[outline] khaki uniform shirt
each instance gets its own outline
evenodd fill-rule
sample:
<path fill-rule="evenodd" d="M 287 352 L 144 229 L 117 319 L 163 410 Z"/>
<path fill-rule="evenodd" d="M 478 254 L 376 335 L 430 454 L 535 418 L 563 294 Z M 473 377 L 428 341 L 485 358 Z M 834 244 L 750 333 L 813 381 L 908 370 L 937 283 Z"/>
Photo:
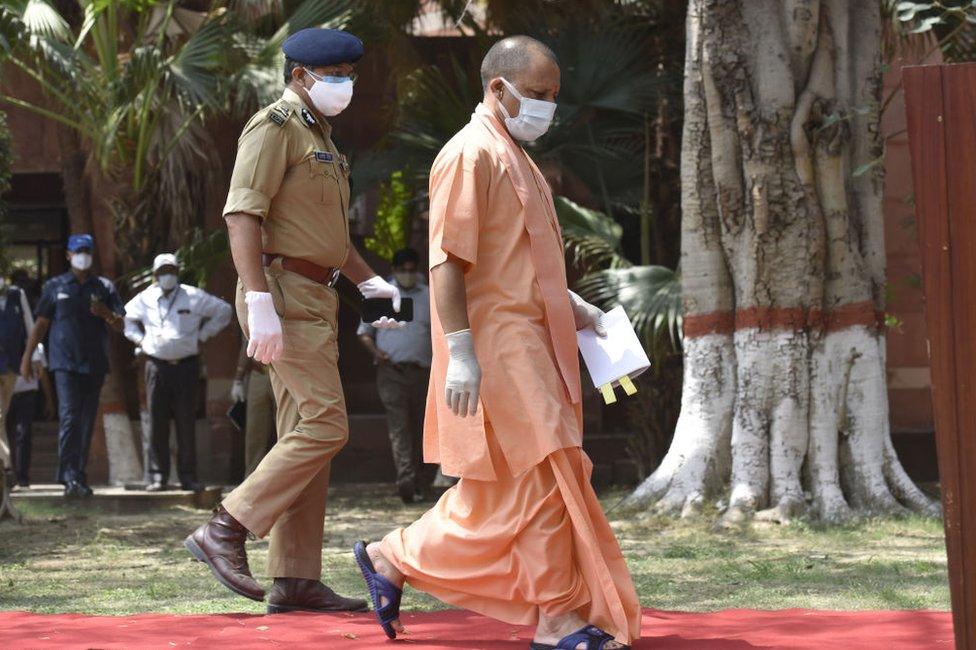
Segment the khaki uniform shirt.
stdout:
<path fill-rule="evenodd" d="M 315 117 L 296 92 L 286 88 L 281 99 L 255 114 L 246 124 L 238 142 L 238 151 L 223 215 L 242 213 L 256 216 L 262 221 L 263 252 L 302 259 L 324 267 L 341 267 L 345 262 L 349 246 L 348 213 L 349 191 L 349 165 L 330 139 L 331 125 Z"/>

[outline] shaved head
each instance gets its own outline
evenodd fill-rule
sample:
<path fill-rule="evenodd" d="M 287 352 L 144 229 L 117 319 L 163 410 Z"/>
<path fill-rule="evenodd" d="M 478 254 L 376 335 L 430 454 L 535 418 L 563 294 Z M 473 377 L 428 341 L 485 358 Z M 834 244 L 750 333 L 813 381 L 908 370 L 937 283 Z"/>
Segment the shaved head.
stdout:
<path fill-rule="evenodd" d="M 504 38 L 493 45 L 486 54 L 482 62 L 480 72 L 483 85 L 483 89 L 487 91 L 490 81 L 495 78 L 502 77 L 512 82 L 521 74 L 527 72 L 532 64 L 538 57 L 542 57 L 558 67 L 558 61 L 553 51 L 546 45 L 540 41 L 531 37 L 522 35 L 517 35 Z"/>

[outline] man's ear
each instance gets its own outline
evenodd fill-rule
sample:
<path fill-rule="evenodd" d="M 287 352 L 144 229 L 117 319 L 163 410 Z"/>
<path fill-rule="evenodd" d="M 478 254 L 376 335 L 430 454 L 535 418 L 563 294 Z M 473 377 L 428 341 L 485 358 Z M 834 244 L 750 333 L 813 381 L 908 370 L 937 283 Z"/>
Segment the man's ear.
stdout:
<path fill-rule="evenodd" d="M 496 99 L 500 99 L 503 93 L 505 87 L 500 77 L 496 77 L 489 82 L 488 87 L 488 92 L 496 97 Z"/>
<path fill-rule="evenodd" d="M 303 79 L 306 73 L 304 68 L 300 66 L 296 66 L 291 72 L 292 80 L 300 85 L 304 86 Z"/>

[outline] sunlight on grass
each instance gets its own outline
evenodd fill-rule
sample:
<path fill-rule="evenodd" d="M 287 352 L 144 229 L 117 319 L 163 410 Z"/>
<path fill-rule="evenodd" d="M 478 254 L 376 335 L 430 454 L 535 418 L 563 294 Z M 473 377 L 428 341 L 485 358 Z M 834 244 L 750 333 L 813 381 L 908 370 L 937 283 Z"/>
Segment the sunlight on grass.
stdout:
<path fill-rule="evenodd" d="M 730 531 L 716 527 L 714 515 L 690 522 L 612 510 L 610 516 L 644 605 L 660 609 L 699 611 L 729 608 L 912 609 L 949 609 L 942 523 L 921 518 L 869 520 L 837 528 L 802 522 L 789 526 L 758 524 Z M 182 546 L 182 539 L 206 518 L 209 513 L 180 507 L 141 515 L 107 515 L 88 508 L 44 508 L 24 506 L 25 524 L 0 523 L 0 609 L 40 612 L 85 612 L 95 614 L 264 612 L 264 605 L 236 596 L 218 584 L 203 565 L 192 561 Z M 403 506 L 386 485 L 341 485 L 333 489 L 326 526 L 323 559 L 323 579 L 341 594 L 366 595 L 349 549 L 357 539 L 376 540 L 392 528 L 412 522 L 426 506 Z M 249 542 L 249 563 L 259 581 L 269 588 L 271 579 L 265 574 L 267 541 Z M 434 599 L 407 588 L 403 607 L 421 611 L 444 607 Z M 604 506 L 610 508 L 621 494 L 606 494 Z"/>

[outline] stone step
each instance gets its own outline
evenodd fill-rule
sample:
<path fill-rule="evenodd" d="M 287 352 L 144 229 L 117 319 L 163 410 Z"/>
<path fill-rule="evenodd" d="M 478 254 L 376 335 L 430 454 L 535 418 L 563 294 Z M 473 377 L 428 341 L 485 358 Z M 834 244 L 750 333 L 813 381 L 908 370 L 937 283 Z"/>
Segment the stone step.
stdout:
<path fill-rule="evenodd" d="M 210 510 L 219 503 L 223 490 L 222 486 L 207 487 L 204 491 L 196 493 L 183 490 L 172 490 L 151 493 L 140 489 L 129 489 L 118 487 L 94 487 L 94 496 L 87 498 L 64 498 L 62 486 L 55 484 L 37 484 L 27 489 L 17 488 L 12 494 L 13 504 L 28 507 L 34 505 L 55 508 L 67 508 L 89 507 L 102 512 L 121 514 L 138 513 L 150 510 L 182 506 Z"/>

